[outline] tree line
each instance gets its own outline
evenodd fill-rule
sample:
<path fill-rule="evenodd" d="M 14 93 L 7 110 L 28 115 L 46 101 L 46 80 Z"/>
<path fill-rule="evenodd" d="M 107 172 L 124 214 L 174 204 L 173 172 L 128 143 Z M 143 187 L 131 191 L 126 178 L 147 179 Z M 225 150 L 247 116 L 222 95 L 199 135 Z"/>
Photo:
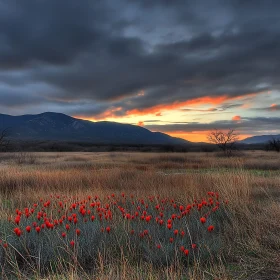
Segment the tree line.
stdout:
<path fill-rule="evenodd" d="M 237 151 L 237 146 L 239 138 L 239 134 L 233 129 L 230 129 L 226 131 L 219 130 L 215 129 L 209 133 L 207 137 L 209 142 L 210 143 L 215 145 L 218 149 L 222 151 L 225 156 L 229 157 L 233 156 L 235 151 Z M 0 131 L 0 151 L 8 151 L 11 146 L 11 141 L 8 129 L 4 129 Z M 272 137 L 266 144 L 265 149 L 273 151 L 280 152 L 280 138 Z M 163 148 L 168 152 L 172 152 L 177 151 L 186 152 L 188 151 L 186 147 L 181 147 L 181 150 L 176 149 L 171 145 L 164 145 Z M 205 147 L 205 152 L 207 149 Z"/>

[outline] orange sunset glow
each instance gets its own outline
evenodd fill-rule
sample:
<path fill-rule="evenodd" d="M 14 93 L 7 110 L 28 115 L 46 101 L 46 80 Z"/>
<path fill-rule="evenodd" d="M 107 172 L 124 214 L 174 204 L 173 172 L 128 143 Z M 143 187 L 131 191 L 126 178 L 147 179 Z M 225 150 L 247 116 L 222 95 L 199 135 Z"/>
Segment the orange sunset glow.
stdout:
<path fill-rule="evenodd" d="M 211 130 L 209 129 L 202 129 L 196 130 L 194 126 L 189 132 L 184 131 L 190 123 L 192 126 L 196 123 L 205 123 L 205 128 L 211 125 L 212 129 L 219 129 L 220 124 L 219 121 L 222 117 L 228 124 L 223 130 L 232 128 L 238 125 L 237 130 L 240 135 L 240 140 L 254 135 L 242 130 L 242 125 L 248 122 L 247 118 L 240 117 L 242 115 L 251 117 L 249 113 L 250 108 L 258 106 L 259 99 L 266 95 L 271 95 L 271 93 L 264 92 L 250 93 L 240 96 L 231 97 L 227 95 L 216 97 L 207 96 L 184 101 L 176 101 L 169 104 L 159 104 L 148 108 L 127 110 L 120 105 L 106 110 L 98 115 L 93 116 L 75 115 L 74 117 L 87 120 L 94 122 L 103 120 L 117 122 L 133 124 L 146 128 L 152 131 L 160 131 L 170 135 L 194 142 L 208 142 L 207 136 Z M 170 131 L 169 128 L 172 122 L 175 126 L 181 123 L 185 123 L 184 129 L 180 130 Z M 267 107 L 277 111 L 277 104 L 272 104 Z M 140 96 L 144 98 L 145 94 L 141 92 Z M 217 128 L 213 123 L 217 122 Z"/>

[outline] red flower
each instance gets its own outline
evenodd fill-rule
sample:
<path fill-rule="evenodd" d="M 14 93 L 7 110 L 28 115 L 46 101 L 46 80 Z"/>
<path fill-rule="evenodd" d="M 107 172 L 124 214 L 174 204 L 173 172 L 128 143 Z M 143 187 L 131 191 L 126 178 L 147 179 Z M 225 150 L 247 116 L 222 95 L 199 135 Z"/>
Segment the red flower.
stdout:
<path fill-rule="evenodd" d="M 70 229 L 70 225 L 68 224 L 67 223 L 65 227 L 67 231 L 68 230 Z"/>
<path fill-rule="evenodd" d="M 192 244 L 192 249 L 194 249 L 198 246 L 196 244 Z"/>
<path fill-rule="evenodd" d="M 27 226 L 26 229 L 27 232 L 29 233 L 31 230 L 31 226 Z"/>
<path fill-rule="evenodd" d="M 4 243 L 3 246 L 4 248 L 8 248 L 8 244 L 6 243 Z"/>
<path fill-rule="evenodd" d="M 209 231 L 207 232 L 210 232 L 214 230 L 214 226 L 212 225 L 210 225 L 207 230 Z"/>
<path fill-rule="evenodd" d="M 20 237 L 21 233 L 22 233 L 20 229 L 18 228 L 14 228 L 14 233 L 18 236 Z"/>
<path fill-rule="evenodd" d="M 182 229 L 181 234 L 182 238 L 185 234 L 185 233 Z"/>
<path fill-rule="evenodd" d="M 76 233 L 78 237 L 81 233 L 82 232 L 78 229 L 76 229 Z"/>
<path fill-rule="evenodd" d="M 66 233 L 64 231 L 62 234 L 63 239 L 64 238 L 66 237 Z"/>
<path fill-rule="evenodd" d="M 41 229 L 38 225 L 35 229 L 38 234 L 41 230 Z"/>
<path fill-rule="evenodd" d="M 151 216 L 146 216 L 145 220 L 147 221 L 145 222 L 150 222 L 151 218 Z"/>
<path fill-rule="evenodd" d="M 189 255 L 189 251 L 190 250 L 186 249 L 185 248 L 184 253 L 187 257 Z"/>
<path fill-rule="evenodd" d="M 203 225 L 206 221 L 206 218 L 205 217 L 201 217 L 200 220 L 200 221 Z"/>
<path fill-rule="evenodd" d="M 167 224 L 167 228 L 170 229 L 172 228 L 172 224 Z"/>
<path fill-rule="evenodd" d="M 161 249 L 161 245 L 159 244 L 157 244 L 157 248 L 160 249 Z"/>
<path fill-rule="evenodd" d="M 70 242 L 70 244 L 73 248 L 74 247 L 75 243 L 72 239 Z"/>
<path fill-rule="evenodd" d="M 107 233 L 110 233 L 111 229 L 109 226 L 107 227 L 106 228 Z"/>
<path fill-rule="evenodd" d="M 19 224 L 20 220 L 20 216 L 19 215 L 15 217 L 15 223 L 18 224 Z"/>
<path fill-rule="evenodd" d="M 178 230 L 176 230 L 178 229 L 174 230 L 174 235 L 178 235 Z"/>
<path fill-rule="evenodd" d="M 185 249 L 184 246 L 180 246 L 180 251 L 183 252 L 184 252 Z"/>
<path fill-rule="evenodd" d="M 170 243 L 173 243 L 174 239 L 174 238 L 171 237 L 169 240 Z"/>

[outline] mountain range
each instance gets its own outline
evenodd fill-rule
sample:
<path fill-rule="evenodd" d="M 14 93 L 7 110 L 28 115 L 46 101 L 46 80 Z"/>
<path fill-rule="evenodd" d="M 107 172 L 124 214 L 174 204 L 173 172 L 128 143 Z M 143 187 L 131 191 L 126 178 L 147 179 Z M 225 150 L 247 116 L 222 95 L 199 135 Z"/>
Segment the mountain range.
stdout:
<path fill-rule="evenodd" d="M 175 138 L 163 133 L 157 132 L 152 132 L 142 127 L 134 125 L 103 121 L 97 122 L 93 122 L 76 118 L 60 113 L 47 112 L 42 114 L 32 115 L 13 116 L 4 114 L 0 114 L 0 130 L 8 128 L 9 138 L 17 140 L 44 140 L 67 141 L 79 141 L 96 143 L 115 144 L 154 144 L 164 145 L 168 144 L 177 145 L 183 145 L 191 142 L 189 142 L 180 138 Z"/>
<path fill-rule="evenodd" d="M 259 144 L 266 143 L 274 138 L 276 139 L 280 139 L 280 134 L 276 135 L 265 135 L 255 136 L 249 137 L 241 141 L 240 142 L 240 143 L 247 144 Z"/>
<path fill-rule="evenodd" d="M 40 114 L 32 115 L 13 116 L 5 114 L 0 114 L 0 131 L 7 128 L 10 139 L 21 140 L 45 141 L 50 140 L 54 141 L 83 142 L 90 142 L 96 144 L 135 144 L 158 145 L 164 145 L 168 144 L 173 145 L 182 145 L 191 144 L 192 142 L 179 138 L 172 137 L 166 134 L 159 132 L 152 132 L 145 128 L 135 125 L 104 121 L 97 122 L 93 122 L 76 118 L 61 113 L 48 112 Z M 249 137 L 238 142 L 244 144 L 257 144 L 266 143 L 274 137 L 275 138 L 280 139 L 280 134 L 278 135 L 265 135 Z"/>

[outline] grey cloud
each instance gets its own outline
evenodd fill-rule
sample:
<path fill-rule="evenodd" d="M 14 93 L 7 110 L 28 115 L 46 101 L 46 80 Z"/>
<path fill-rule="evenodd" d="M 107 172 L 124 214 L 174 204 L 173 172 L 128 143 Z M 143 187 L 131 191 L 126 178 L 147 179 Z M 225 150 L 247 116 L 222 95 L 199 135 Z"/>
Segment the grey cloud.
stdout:
<path fill-rule="evenodd" d="M 280 111 L 280 105 L 276 104 L 274 104 L 268 107 L 256 108 L 252 108 L 252 110 L 257 110 L 269 112 L 275 112 Z"/>
<path fill-rule="evenodd" d="M 169 132 L 169 133 L 181 131 L 182 132 L 188 132 L 207 131 L 215 129 L 224 130 L 231 129 L 235 129 L 240 132 L 245 134 L 247 133 L 258 134 L 264 132 L 271 131 L 271 130 L 280 132 L 279 124 L 280 122 L 280 117 L 259 117 L 254 118 L 242 118 L 241 121 L 224 120 L 216 121 L 208 123 L 192 122 L 187 122 L 183 124 L 152 125 L 146 125 L 145 128 L 155 131 Z"/>
<path fill-rule="evenodd" d="M 217 1 L 135 1 L 121 0 L 111 1 L 37 0 L 23 1 L 15 0 L 5 1 L 1 0 L 0 8 L 0 83 L 16 87 L 40 84 L 48 85 L 52 90 L 46 91 L 43 87 L 31 90 L 30 95 L 34 98 L 31 102 L 46 102 L 58 100 L 56 104 L 65 113 L 88 115 L 98 115 L 111 109 L 122 107 L 114 114 L 121 115 L 132 109 L 145 109 L 156 105 L 184 101 L 205 96 L 217 97 L 223 95 L 233 97 L 271 89 L 279 90 L 280 62 L 280 28 L 278 12 L 280 8 L 280 1 L 267 1 L 265 6 L 261 1 Z M 25 98 L 18 98 L 13 105 L 30 100 Z M 0 87 L 0 98 L 5 99 L 6 94 Z M 136 96 L 140 90 L 145 90 L 145 96 Z M 80 106 L 81 100 L 87 100 L 88 106 Z M 71 106 L 66 106 L 67 100 L 71 100 Z"/>

